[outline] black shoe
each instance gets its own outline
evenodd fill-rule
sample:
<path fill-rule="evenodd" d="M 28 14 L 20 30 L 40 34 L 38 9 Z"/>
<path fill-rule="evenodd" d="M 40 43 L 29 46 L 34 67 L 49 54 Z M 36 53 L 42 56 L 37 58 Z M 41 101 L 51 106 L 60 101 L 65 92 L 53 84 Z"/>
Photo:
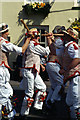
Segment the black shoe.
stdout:
<path fill-rule="evenodd" d="M 52 107 L 52 103 L 50 99 L 47 101 L 47 104 Z"/>
<path fill-rule="evenodd" d="M 19 118 L 19 120 L 27 120 L 27 115 L 23 115 L 23 117 L 20 113 Z"/>
<path fill-rule="evenodd" d="M 3 118 L 0 120 L 15 120 L 17 119 L 11 118 Z"/>
<path fill-rule="evenodd" d="M 45 105 L 42 110 L 43 115 L 47 115 L 47 116 L 51 114 L 51 107 L 49 107 L 46 105 Z"/>
<path fill-rule="evenodd" d="M 32 108 L 32 113 L 38 115 L 42 115 L 42 110 L 34 108 Z"/>

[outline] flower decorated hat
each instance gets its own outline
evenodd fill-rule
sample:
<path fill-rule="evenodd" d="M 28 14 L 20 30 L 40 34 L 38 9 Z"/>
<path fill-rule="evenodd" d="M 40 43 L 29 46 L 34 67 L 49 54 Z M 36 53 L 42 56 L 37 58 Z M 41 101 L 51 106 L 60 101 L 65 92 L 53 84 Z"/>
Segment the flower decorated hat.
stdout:
<path fill-rule="evenodd" d="M 76 40 L 78 40 L 78 32 L 74 29 L 71 27 L 69 27 L 66 31 L 65 33 L 69 35 Z"/>
<path fill-rule="evenodd" d="M 57 33 L 63 33 L 72 37 L 73 39 L 78 40 L 78 32 L 74 29 L 71 27 L 70 27 L 66 30 L 64 26 L 60 26 L 62 27 L 58 28 Z"/>

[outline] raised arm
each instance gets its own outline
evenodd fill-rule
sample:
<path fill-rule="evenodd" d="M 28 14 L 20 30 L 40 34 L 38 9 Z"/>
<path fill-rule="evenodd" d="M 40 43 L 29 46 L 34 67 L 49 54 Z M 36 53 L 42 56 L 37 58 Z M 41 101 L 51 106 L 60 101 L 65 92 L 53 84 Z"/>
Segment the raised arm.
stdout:
<path fill-rule="evenodd" d="M 22 47 L 22 53 L 23 55 L 26 50 L 29 44 L 31 37 L 28 37 L 25 42 L 23 46 Z"/>

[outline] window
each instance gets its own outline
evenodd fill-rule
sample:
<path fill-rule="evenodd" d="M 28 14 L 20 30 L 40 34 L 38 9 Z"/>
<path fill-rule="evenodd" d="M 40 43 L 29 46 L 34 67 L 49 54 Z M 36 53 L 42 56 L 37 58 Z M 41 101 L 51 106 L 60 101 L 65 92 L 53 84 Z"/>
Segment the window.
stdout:
<path fill-rule="evenodd" d="M 24 5 L 27 3 L 33 3 L 37 2 L 42 3 L 48 3 L 46 2 L 50 3 L 56 1 L 54 0 L 24 0 Z"/>
<path fill-rule="evenodd" d="M 79 7 L 80 5 L 80 0 L 74 0 L 74 7 Z"/>
<path fill-rule="evenodd" d="M 45 31 L 49 32 L 49 26 L 47 25 L 38 25 L 32 26 L 34 25 L 30 25 L 28 26 L 30 30 L 32 28 L 37 28 L 39 30 L 40 34 L 40 45 L 43 45 L 41 46 L 46 47 L 47 46 L 47 42 L 46 37 L 42 36 L 41 35 L 41 34 L 45 34 Z"/>
<path fill-rule="evenodd" d="M 80 0 L 77 0 L 78 3 L 80 3 Z"/>
<path fill-rule="evenodd" d="M 8 40 L 10 43 L 10 35 L 8 35 Z"/>
<path fill-rule="evenodd" d="M 24 0 L 24 4 L 29 3 L 35 3 L 36 2 L 43 3 L 43 0 Z"/>
<path fill-rule="evenodd" d="M 80 10 L 80 0 L 74 0 L 74 7 L 73 5 L 72 10 Z"/>

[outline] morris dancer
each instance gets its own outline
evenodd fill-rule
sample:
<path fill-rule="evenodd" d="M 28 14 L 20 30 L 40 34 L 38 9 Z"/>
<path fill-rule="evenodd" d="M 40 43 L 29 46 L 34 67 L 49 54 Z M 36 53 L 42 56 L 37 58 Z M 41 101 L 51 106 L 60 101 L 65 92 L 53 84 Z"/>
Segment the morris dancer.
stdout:
<path fill-rule="evenodd" d="M 59 93 L 61 88 L 63 84 L 63 75 L 60 75 L 59 72 L 60 68 L 62 64 L 62 55 L 64 51 L 63 40 L 62 38 L 57 36 L 54 38 L 54 42 L 52 42 L 53 40 L 52 41 L 52 36 L 51 36 L 47 37 L 47 38 L 50 45 L 49 48 L 50 46 L 50 50 L 49 59 L 47 63 L 46 67 L 49 77 L 49 78 L 51 85 L 46 101 L 46 105 L 47 107 L 44 112 L 45 112 L 47 115 L 49 111 L 50 114 L 50 111 L 53 106 L 54 109 L 55 105 L 55 101 L 60 101 L 61 99 L 61 95 Z M 53 33 L 57 33 L 58 29 L 62 29 L 62 26 L 56 26 L 54 29 Z M 46 111 L 47 109 L 48 111 Z"/>
<path fill-rule="evenodd" d="M 3 23 L 1 23 L 0 26 L 0 120 L 2 119 L 2 117 L 10 120 L 14 120 L 13 119 L 16 113 L 14 109 L 13 108 L 12 103 L 11 105 L 11 100 L 9 100 L 13 98 L 10 96 L 13 96 L 13 90 L 10 84 L 9 85 L 10 78 L 10 74 L 8 70 L 9 69 L 11 69 L 8 63 L 8 53 L 11 52 L 16 52 L 17 54 L 24 53 L 28 46 L 29 42 L 31 38 L 27 38 L 24 45 L 21 47 L 19 47 L 13 44 L 7 40 L 7 38 L 9 34 L 9 28 L 7 24 Z"/>
<path fill-rule="evenodd" d="M 70 110 L 70 114 L 71 120 L 80 120 L 80 89 L 79 91 L 80 87 L 80 62 L 79 51 L 79 47 L 77 43 L 78 43 L 78 33 L 75 29 L 71 28 L 70 29 L 69 27 L 65 33 L 64 40 L 65 38 L 65 49 L 63 59 L 63 68 L 59 71 L 61 72 L 59 73 L 64 75 L 64 82 L 65 84 L 68 80 L 69 81 L 69 85 L 66 98 L 66 102 L 70 109 L 69 112 Z"/>
<path fill-rule="evenodd" d="M 32 35 L 33 36 L 31 41 L 25 54 L 23 57 L 23 65 L 22 74 L 23 78 L 21 82 L 20 87 L 25 89 L 25 97 L 24 97 L 22 105 L 20 115 L 21 113 L 21 117 L 25 119 L 27 116 L 28 115 L 29 115 L 30 108 L 32 104 L 33 100 L 34 102 L 34 107 L 35 109 L 40 111 L 41 109 L 42 111 L 43 101 L 45 100 L 46 94 L 46 86 L 39 74 L 40 70 L 40 57 L 41 55 L 46 56 L 44 55 L 48 56 L 50 51 L 49 52 L 49 48 L 48 46 L 45 48 L 40 45 L 39 41 L 38 41 L 40 37 L 38 35 L 39 33 L 36 28 L 31 28 L 28 34 L 28 35 Z M 33 97 L 35 88 L 36 90 L 37 88 L 37 93 L 34 101 Z"/>

